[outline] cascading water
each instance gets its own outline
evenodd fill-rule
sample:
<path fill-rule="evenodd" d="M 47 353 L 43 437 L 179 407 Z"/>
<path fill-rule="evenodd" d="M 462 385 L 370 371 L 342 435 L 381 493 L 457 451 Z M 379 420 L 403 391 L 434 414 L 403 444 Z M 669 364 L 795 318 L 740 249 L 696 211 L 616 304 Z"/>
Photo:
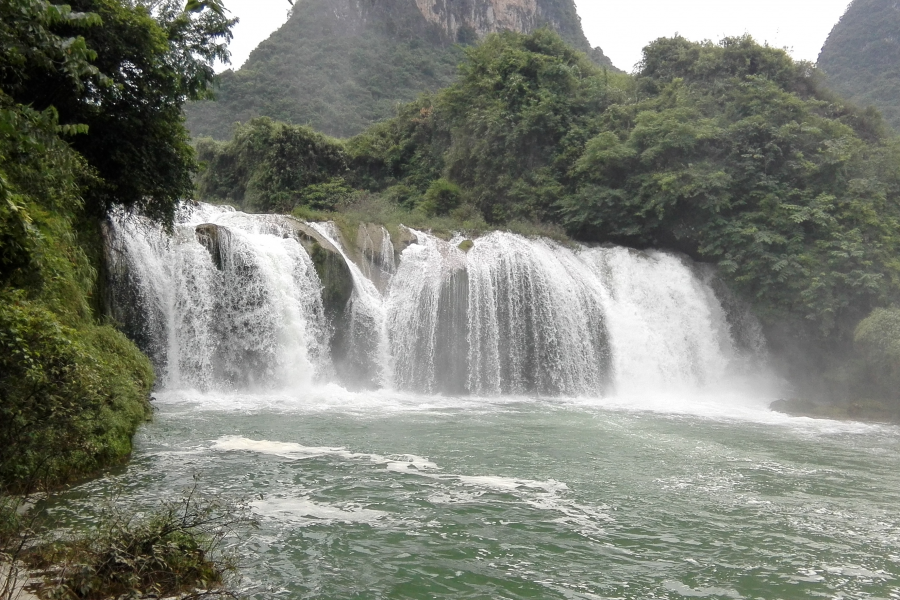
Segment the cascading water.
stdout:
<path fill-rule="evenodd" d="M 390 382 L 390 360 L 385 321 L 383 297 L 374 284 L 347 255 L 340 241 L 340 235 L 332 223 L 313 223 L 312 227 L 337 248 L 350 271 L 353 282 L 353 291 L 344 311 L 344 324 L 348 348 L 345 353 L 343 369 L 344 379 L 353 384 L 368 383 L 384 387 Z M 389 237 L 385 231 L 384 236 L 389 241 Z M 389 264 L 393 265 L 393 259 Z"/>
<path fill-rule="evenodd" d="M 270 218 L 254 218 L 235 211 L 204 206 L 182 219 L 171 238 L 140 219 L 113 219 L 110 244 L 114 294 L 113 314 L 126 323 L 126 330 L 140 332 L 136 336 L 155 363 L 164 387 L 233 388 L 307 385 L 330 374 L 320 283 L 311 258 L 297 240 L 283 234 L 284 224 Z M 137 304 L 137 315 L 128 308 Z"/>
<path fill-rule="evenodd" d="M 642 393 L 657 390 L 690 389 L 713 384 L 738 368 L 749 347 L 759 348 L 762 339 L 740 340 L 732 324 L 748 317 L 726 313 L 709 282 L 688 260 L 660 252 L 640 252 L 619 247 L 567 247 L 551 241 L 495 232 L 462 245 L 462 237 L 448 242 L 425 233 L 409 230 L 413 242 L 397 257 L 389 234 L 382 228 L 361 225 L 354 255 L 332 223 L 303 224 L 288 217 L 252 215 L 203 205 L 180 221 L 171 239 L 137 219 L 115 219 L 110 236 L 110 254 L 118 297 L 116 316 L 158 364 L 166 387 L 296 387 L 332 380 L 354 387 L 384 387 L 423 393 L 491 395 L 522 394 L 581 396 Z M 352 280 L 352 291 L 340 306 L 323 309 L 322 261 L 323 248 L 329 248 Z"/>
<path fill-rule="evenodd" d="M 570 249 L 546 240 L 531 240 L 499 231 L 476 240 L 467 254 L 451 244 L 417 232 L 419 244 L 406 249 L 389 293 L 389 319 L 397 384 L 404 389 L 482 394 L 600 395 L 613 387 L 619 393 L 678 388 L 688 389 L 714 383 L 728 373 L 733 363 L 742 358 L 723 309 L 709 285 L 700 279 L 686 260 L 660 252 L 643 253 L 623 248 Z"/>

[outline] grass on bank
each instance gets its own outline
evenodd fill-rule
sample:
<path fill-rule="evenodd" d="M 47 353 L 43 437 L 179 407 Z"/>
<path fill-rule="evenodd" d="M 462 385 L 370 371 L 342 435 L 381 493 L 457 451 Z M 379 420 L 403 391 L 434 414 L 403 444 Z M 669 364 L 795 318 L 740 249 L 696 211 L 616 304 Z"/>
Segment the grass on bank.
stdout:
<path fill-rule="evenodd" d="M 554 224 L 523 221 L 513 221 L 502 227 L 492 226 L 487 223 L 476 208 L 469 204 L 462 204 L 443 215 L 430 213 L 420 204 L 411 208 L 398 203 L 390 196 L 390 190 L 385 194 L 358 192 L 349 195 L 338 202 L 333 210 L 318 210 L 305 206 L 296 206 L 290 214 L 299 219 L 309 221 L 334 221 L 347 243 L 355 242 L 359 225 L 369 223 L 385 227 L 394 240 L 398 238 L 400 225 L 418 230 L 429 232 L 439 238 L 448 240 L 457 234 L 473 238 L 497 230 L 502 230 L 528 237 L 545 237 L 564 244 L 573 243 L 562 229 Z"/>
<path fill-rule="evenodd" d="M 40 583 L 30 586 L 39 597 L 55 600 L 103 600 L 109 598 L 236 598 L 238 556 L 230 542 L 243 530 L 253 525 L 247 504 L 237 502 L 227 502 L 201 495 L 195 485 L 176 501 L 163 500 L 156 510 L 147 515 L 138 515 L 113 507 L 108 509 L 94 530 L 84 536 L 55 539 L 41 512 L 36 509 L 27 511 L 22 499 L 0 498 L 0 561 L 13 567 L 0 573 L 0 599 L 11 599 L 26 577 L 36 577 Z"/>

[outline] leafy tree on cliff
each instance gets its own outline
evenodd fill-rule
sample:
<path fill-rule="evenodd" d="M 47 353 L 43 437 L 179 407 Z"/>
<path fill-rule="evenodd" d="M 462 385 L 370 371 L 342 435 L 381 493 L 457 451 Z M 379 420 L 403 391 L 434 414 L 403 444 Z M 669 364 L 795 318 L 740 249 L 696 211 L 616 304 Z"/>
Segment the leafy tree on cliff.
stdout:
<path fill-rule="evenodd" d="M 609 73 L 590 62 L 584 54 L 571 48 L 556 34 L 546 28 L 529 35 L 507 33 L 491 35 L 482 44 L 467 51 L 458 81 L 434 97 L 425 97 L 401 110 L 397 118 L 376 126 L 347 143 L 362 184 L 376 185 L 380 182 L 404 182 L 424 194 L 433 180 L 444 177 L 461 186 L 464 199 L 478 207 L 489 223 L 500 224 L 513 220 L 553 220 L 556 202 L 563 197 L 570 182 L 569 167 L 582 150 L 585 142 L 599 131 L 603 112 L 609 107 L 626 101 L 627 76 Z"/>
<path fill-rule="evenodd" d="M 746 37 L 699 44 L 680 38 L 658 40 L 646 48 L 637 84 L 645 99 L 630 105 L 611 108 L 604 117 L 604 130 L 590 141 L 572 171 L 578 190 L 560 203 L 562 218 L 571 232 L 582 239 L 611 240 L 642 246 L 674 247 L 718 264 L 737 289 L 765 311 L 796 316 L 816 325 L 821 335 L 846 334 L 871 309 L 896 297 L 900 278 L 900 156 L 896 142 L 885 136 L 878 114 L 860 111 L 824 91 L 813 65 L 793 62 L 783 51 L 759 45 Z"/>
<path fill-rule="evenodd" d="M 171 222 L 178 200 L 192 195 L 195 164 L 181 110 L 185 102 L 206 97 L 214 77 L 212 61 L 229 58 L 226 47 L 234 20 L 228 19 L 219 3 L 192 3 L 187 10 L 173 0 L 131 4 L 117 0 L 75 0 L 69 5 L 55 5 L 35 0 L 12 0 L 4 3 L 1 35 L 10 50 L 0 57 L 0 88 L 13 104 L 41 112 L 51 110 L 68 133 L 79 132 L 67 139 L 98 176 L 84 192 L 88 212 L 99 217 L 115 204 L 140 211 L 167 224 Z"/>

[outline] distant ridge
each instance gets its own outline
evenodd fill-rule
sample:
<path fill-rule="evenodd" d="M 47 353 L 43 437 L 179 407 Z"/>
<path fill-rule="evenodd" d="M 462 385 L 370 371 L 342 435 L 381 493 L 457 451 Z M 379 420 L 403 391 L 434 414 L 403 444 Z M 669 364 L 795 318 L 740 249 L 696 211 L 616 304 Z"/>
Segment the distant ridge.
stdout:
<path fill-rule="evenodd" d="M 888 124 L 900 132 L 900 0 L 854 0 L 830 34 L 818 58 L 818 66 L 826 73 L 828 84 L 834 91 L 861 106 L 874 106 L 880 110 Z"/>
<path fill-rule="evenodd" d="M 462 45 L 470 44 L 491 33 L 508 30 L 527 33 L 544 26 L 555 30 L 574 47 L 589 54 L 593 61 L 614 70 L 613 65 L 599 48 L 592 48 L 583 33 L 573 0 L 298 0 L 288 22 L 255 49 L 241 69 L 222 73 L 216 102 L 200 102 L 187 107 L 187 126 L 193 135 L 229 139 L 235 122 L 243 122 L 260 115 L 296 124 L 305 124 L 333 136 L 346 137 L 360 132 L 372 123 L 394 115 L 396 104 L 411 101 L 421 93 L 445 87 L 454 79 Z"/>

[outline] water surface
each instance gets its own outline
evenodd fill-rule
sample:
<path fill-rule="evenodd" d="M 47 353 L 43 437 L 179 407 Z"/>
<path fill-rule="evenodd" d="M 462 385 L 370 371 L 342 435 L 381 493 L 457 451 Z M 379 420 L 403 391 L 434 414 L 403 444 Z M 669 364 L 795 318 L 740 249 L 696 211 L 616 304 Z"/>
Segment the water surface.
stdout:
<path fill-rule="evenodd" d="M 101 497 L 119 493 L 121 503 L 143 507 L 190 486 L 195 473 L 206 492 L 251 499 L 261 528 L 248 531 L 243 549 L 246 592 L 254 598 L 562 598 L 900 598 L 900 475 L 900 430 L 894 427 L 792 418 L 767 411 L 764 400 L 747 400 L 721 395 L 614 399 L 450 398 L 388 392 L 352 393 L 328 386 L 299 394 L 243 394 L 172 392 L 158 394 L 156 419 L 139 433 L 135 458 L 126 469 L 73 490 L 58 511 L 89 522 Z"/>

